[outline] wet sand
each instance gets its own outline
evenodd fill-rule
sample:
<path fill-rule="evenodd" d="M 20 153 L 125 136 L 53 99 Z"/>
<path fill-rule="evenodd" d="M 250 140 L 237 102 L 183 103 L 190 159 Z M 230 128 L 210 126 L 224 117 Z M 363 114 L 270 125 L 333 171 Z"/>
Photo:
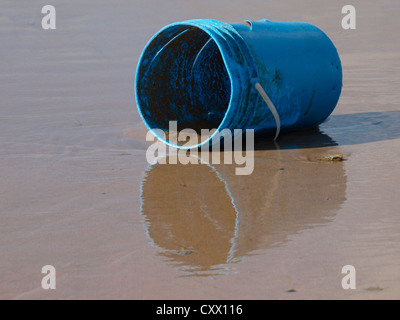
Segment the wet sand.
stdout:
<path fill-rule="evenodd" d="M 275 3 L 263 1 L 176 1 L 116 2 L 97 1 L 95 6 L 88 1 L 52 1 L 57 11 L 57 31 L 41 30 L 41 3 L 37 1 L 14 2 L 6 0 L 0 4 L 1 69 L 0 84 L 0 299 L 365 299 L 400 299 L 400 200 L 398 193 L 400 178 L 400 43 L 398 39 L 400 4 L 396 1 L 363 1 L 357 5 L 357 30 L 346 31 L 341 28 L 341 7 L 349 3 L 342 1 L 303 1 L 301 6 L 294 0 Z M 236 177 L 233 165 L 149 165 L 146 161 L 146 130 L 136 109 L 133 86 L 138 58 L 148 39 L 165 24 L 193 18 L 211 18 L 233 22 L 259 19 L 305 21 L 320 27 L 334 42 L 341 57 L 344 75 L 342 95 L 332 116 L 316 130 L 281 136 L 278 148 L 265 140 L 256 142 L 254 174 Z M 55 266 L 57 273 L 57 290 L 43 290 L 41 268 L 48 264 Z M 343 265 L 353 265 L 356 269 L 356 290 L 344 290 L 341 285 Z M 344 161 L 320 161 L 327 155 L 344 154 Z"/>

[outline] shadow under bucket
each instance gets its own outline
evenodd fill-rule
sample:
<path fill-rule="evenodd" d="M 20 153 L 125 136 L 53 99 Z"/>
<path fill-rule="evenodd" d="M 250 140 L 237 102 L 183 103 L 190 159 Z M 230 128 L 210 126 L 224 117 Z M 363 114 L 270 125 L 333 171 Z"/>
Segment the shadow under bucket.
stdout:
<path fill-rule="evenodd" d="M 269 135 L 277 137 L 279 133 L 318 126 L 329 116 L 338 102 L 342 85 L 342 70 L 340 60 L 336 49 L 328 37 L 318 27 L 302 22 L 274 22 L 263 20 L 257 22 L 237 23 L 230 24 L 214 20 L 190 20 L 169 25 L 160 30 L 147 44 L 140 58 L 136 75 L 136 99 L 140 115 L 147 126 L 157 138 L 175 147 L 182 148 L 192 148 L 211 142 L 216 133 L 210 135 L 196 145 L 179 145 L 175 142 L 169 141 L 169 121 L 176 121 L 178 131 L 188 128 L 195 130 L 200 135 L 202 129 L 216 129 L 220 132 L 224 129 L 254 129 L 257 135 Z"/>

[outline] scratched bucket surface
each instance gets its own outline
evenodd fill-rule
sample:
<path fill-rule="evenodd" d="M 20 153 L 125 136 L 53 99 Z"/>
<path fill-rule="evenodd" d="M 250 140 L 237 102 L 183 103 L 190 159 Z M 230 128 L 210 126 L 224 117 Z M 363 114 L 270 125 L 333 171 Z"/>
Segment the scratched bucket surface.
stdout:
<path fill-rule="evenodd" d="M 273 22 L 266 20 L 242 23 L 226 23 L 215 20 L 204 19 L 174 23 L 165 27 L 155 34 L 146 46 L 140 58 L 136 75 L 136 99 L 139 112 L 145 124 L 160 140 L 179 148 L 189 148 L 168 140 L 161 132 L 169 132 L 169 121 L 177 121 L 178 131 L 187 128 L 194 129 L 199 135 L 201 129 L 243 129 L 254 129 L 257 135 L 273 135 L 277 128 L 277 122 L 268 106 L 255 88 L 255 84 L 259 83 L 275 106 L 279 116 L 281 132 L 310 128 L 319 125 L 331 114 L 338 101 L 342 86 L 342 72 L 341 63 L 336 48 L 327 36 L 318 28 L 310 24 L 302 22 Z M 197 145 L 189 147 L 197 147 L 211 141 L 213 134 Z"/>

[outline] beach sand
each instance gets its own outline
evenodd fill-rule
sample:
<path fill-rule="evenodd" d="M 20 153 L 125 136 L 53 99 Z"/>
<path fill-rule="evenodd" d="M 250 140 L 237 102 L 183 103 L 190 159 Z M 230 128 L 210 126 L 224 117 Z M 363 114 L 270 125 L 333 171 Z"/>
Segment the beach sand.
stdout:
<path fill-rule="evenodd" d="M 348 3 L 344 1 L 264 1 L 112 1 L 51 1 L 57 11 L 57 30 L 41 30 L 41 2 L 3 0 L 0 5 L 0 98 L 0 299 L 400 299 L 400 165 L 400 43 L 398 39 L 400 4 L 397 0 L 354 2 L 357 12 L 357 30 L 343 30 L 341 8 Z M 254 175 L 236 177 L 233 165 L 149 165 L 146 160 L 146 129 L 137 112 L 134 95 L 135 70 L 142 49 L 153 34 L 169 23 L 194 18 L 212 18 L 229 22 L 248 20 L 305 21 L 318 26 L 331 38 L 339 52 L 344 73 L 342 95 L 332 116 L 317 130 L 281 136 L 278 150 L 265 140 L 256 142 Z M 45 264 L 56 267 L 56 290 L 43 290 L 41 269 Z M 353 265 L 356 270 L 356 289 L 344 290 L 341 285 L 344 265 Z M 321 161 L 325 156 L 344 154 L 344 161 Z"/>

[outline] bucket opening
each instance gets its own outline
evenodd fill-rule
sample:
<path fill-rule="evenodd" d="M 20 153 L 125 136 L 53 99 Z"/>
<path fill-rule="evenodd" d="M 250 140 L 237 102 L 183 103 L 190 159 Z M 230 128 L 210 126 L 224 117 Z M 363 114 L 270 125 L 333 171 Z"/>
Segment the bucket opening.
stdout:
<path fill-rule="evenodd" d="M 231 92 L 231 79 L 217 43 L 202 29 L 189 25 L 175 25 L 164 29 L 153 38 L 143 52 L 139 65 L 137 77 L 137 100 L 141 114 L 148 127 L 152 129 L 160 129 L 168 133 L 169 127 L 169 121 L 177 121 L 177 131 L 187 128 L 194 129 L 198 135 L 201 129 L 211 129 L 218 128 L 223 120 L 230 102 Z"/>

